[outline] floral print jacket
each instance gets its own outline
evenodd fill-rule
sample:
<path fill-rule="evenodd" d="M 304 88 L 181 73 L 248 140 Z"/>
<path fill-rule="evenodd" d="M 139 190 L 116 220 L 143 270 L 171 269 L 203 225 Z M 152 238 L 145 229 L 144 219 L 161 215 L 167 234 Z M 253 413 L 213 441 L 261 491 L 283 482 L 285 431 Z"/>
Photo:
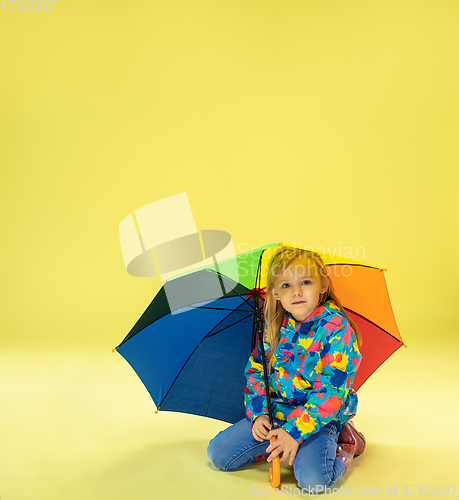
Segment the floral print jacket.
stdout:
<path fill-rule="evenodd" d="M 356 414 L 358 399 L 357 394 L 351 386 L 362 357 L 359 351 L 356 336 L 344 313 L 334 302 L 330 300 L 318 308 L 303 322 L 297 322 L 290 312 L 286 311 L 281 329 L 279 342 L 274 355 L 272 372 L 269 378 L 270 393 L 274 418 L 286 421 L 282 426 L 299 444 L 333 419 L 339 420 L 343 424 Z M 253 422 L 258 416 L 268 413 L 261 355 L 257 346 L 252 353 L 245 368 L 247 383 L 244 396 L 247 417 Z M 264 327 L 264 348 L 267 356 L 270 348 L 266 321 Z"/>

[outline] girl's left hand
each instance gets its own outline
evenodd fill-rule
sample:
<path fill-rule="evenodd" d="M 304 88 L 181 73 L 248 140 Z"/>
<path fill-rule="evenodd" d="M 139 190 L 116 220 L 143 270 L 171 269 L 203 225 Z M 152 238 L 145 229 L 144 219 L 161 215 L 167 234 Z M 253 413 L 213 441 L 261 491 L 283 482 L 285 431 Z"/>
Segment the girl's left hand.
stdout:
<path fill-rule="evenodd" d="M 271 437 L 276 436 L 276 440 L 272 443 L 266 448 L 266 452 L 272 452 L 267 459 L 268 463 L 271 461 L 282 452 L 283 454 L 280 460 L 281 463 L 284 463 L 290 453 L 289 465 L 293 464 L 299 446 L 298 442 L 294 439 L 282 428 L 275 429 L 270 430 L 266 438 L 266 439 L 270 440 Z"/>

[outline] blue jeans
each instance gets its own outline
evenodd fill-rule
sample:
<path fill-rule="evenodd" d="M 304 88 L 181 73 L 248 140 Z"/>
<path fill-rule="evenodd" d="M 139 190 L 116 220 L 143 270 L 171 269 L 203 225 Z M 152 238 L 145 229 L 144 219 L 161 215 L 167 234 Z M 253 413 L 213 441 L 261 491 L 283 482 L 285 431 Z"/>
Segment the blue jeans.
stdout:
<path fill-rule="evenodd" d="M 346 471 L 342 461 L 336 459 L 336 451 L 338 438 L 341 428 L 341 423 L 337 420 L 332 420 L 316 433 L 310 436 L 300 444 L 293 464 L 294 474 L 300 488 L 305 488 L 308 493 L 319 493 L 323 492 L 337 482 Z M 224 471 L 232 471 L 248 464 L 254 463 L 255 457 L 266 453 L 266 448 L 270 445 L 269 440 L 257 441 L 252 434 L 252 423 L 248 418 L 244 418 L 217 434 L 209 443 L 207 450 L 209 460 L 215 467 Z M 274 418 L 280 428 L 284 422 Z M 288 464 L 287 460 L 284 464 Z"/>

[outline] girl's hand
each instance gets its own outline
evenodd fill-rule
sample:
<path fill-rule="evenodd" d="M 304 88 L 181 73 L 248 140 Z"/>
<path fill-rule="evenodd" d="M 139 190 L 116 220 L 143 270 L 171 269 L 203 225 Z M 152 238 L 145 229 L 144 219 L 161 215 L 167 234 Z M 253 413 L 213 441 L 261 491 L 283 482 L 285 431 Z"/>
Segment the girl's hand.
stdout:
<path fill-rule="evenodd" d="M 269 439 L 274 436 L 276 436 L 276 440 L 267 447 L 266 452 L 272 452 L 267 459 L 268 463 L 271 461 L 282 452 L 283 454 L 280 460 L 281 464 L 285 462 L 289 454 L 290 454 L 289 466 L 293 464 L 299 446 L 298 442 L 287 433 L 282 427 L 278 429 L 270 430 L 266 438 Z"/>
<path fill-rule="evenodd" d="M 252 427 L 252 433 L 254 438 L 258 441 L 262 441 L 267 439 L 267 434 L 271 428 L 268 415 L 264 414 L 256 418 Z M 274 426 L 279 426 L 275 421 Z"/>

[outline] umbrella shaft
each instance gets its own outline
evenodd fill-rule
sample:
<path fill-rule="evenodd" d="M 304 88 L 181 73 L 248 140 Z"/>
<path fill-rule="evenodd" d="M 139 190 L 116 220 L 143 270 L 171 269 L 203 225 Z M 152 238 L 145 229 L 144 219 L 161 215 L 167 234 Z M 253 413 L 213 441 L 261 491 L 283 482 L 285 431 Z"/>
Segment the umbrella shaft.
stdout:
<path fill-rule="evenodd" d="M 269 392 L 269 384 L 267 370 L 267 366 L 263 341 L 263 329 L 261 323 L 258 298 L 258 290 L 255 293 L 255 309 L 256 325 L 258 333 L 259 342 L 262 360 L 263 366 L 264 380 L 267 402 L 269 420 L 272 430 L 274 427 L 274 423 L 272 407 Z"/>

